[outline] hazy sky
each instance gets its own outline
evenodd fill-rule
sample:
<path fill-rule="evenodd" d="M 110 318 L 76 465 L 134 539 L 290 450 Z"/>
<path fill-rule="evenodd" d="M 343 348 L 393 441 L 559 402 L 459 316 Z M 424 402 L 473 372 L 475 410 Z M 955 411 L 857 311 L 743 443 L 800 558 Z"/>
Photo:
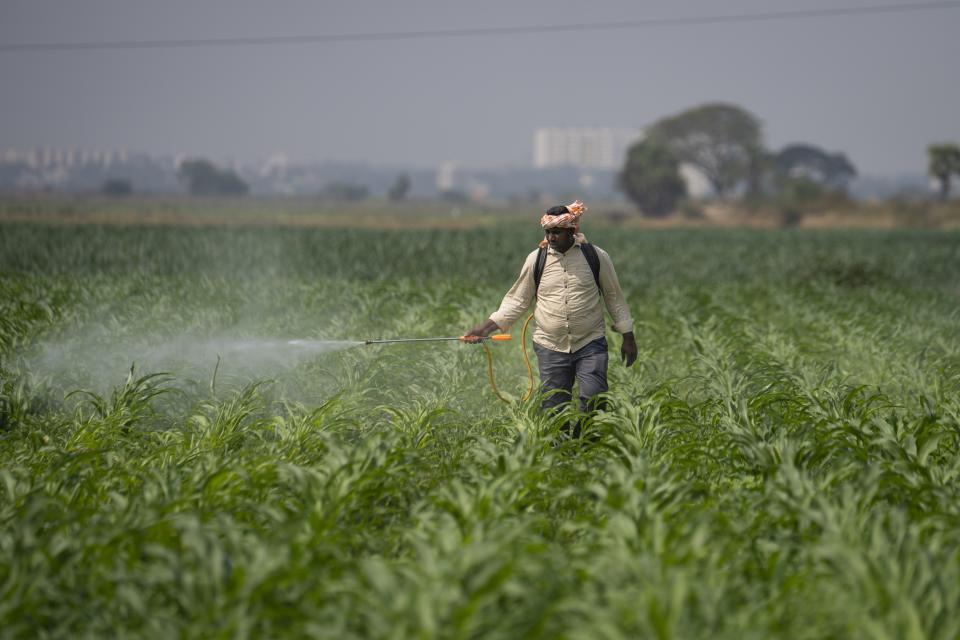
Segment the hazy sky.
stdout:
<path fill-rule="evenodd" d="M 863 173 L 925 172 L 927 144 L 960 138 L 960 7 L 916 12 L 618 30 L 264 46 L 88 51 L 0 51 L 0 147 L 126 148 L 156 153 L 187 153 L 251 161 L 282 150 L 295 160 L 363 160 L 374 164 L 430 166 L 449 160 L 470 167 L 531 164 L 532 131 L 539 126 L 645 126 L 658 118 L 711 100 L 737 103 L 761 118 L 770 148 L 801 140 L 846 153 Z M 0 44 L 306 35 L 584 23 L 865 6 L 883 0 L 784 0 L 564 1 L 357 0 L 337 2 L 278 0 L 0 0 Z"/>

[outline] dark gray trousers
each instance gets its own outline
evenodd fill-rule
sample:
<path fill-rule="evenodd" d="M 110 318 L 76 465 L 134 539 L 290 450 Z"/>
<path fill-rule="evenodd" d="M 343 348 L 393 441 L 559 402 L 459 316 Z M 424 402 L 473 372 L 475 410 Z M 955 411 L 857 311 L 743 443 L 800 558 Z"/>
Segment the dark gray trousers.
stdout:
<path fill-rule="evenodd" d="M 586 412 L 599 408 L 593 399 L 597 394 L 608 391 L 607 373 L 608 363 L 607 340 L 602 337 L 592 341 L 577 351 L 571 353 L 557 352 L 534 343 L 534 350 L 537 356 L 542 391 L 545 395 L 542 404 L 543 410 L 549 410 L 571 399 L 574 379 L 578 381 L 578 392 L 581 411 Z"/>

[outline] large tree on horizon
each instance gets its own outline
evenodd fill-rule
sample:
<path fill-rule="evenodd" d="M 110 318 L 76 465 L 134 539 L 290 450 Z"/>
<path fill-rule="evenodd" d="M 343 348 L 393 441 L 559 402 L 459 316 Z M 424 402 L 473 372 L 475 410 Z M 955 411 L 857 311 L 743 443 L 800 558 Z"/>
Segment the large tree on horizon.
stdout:
<path fill-rule="evenodd" d="M 721 103 L 712 103 L 702 105 L 662 119 L 653 124 L 647 132 L 647 138 L 650 142 L 668 147 L 682 163 L 689 163 L 703 174 L 719 197 L 725 197 L 742 182 L 747 181 L 753 186 L 759 182 L 756 172 L 762 167 L 763 144 L 760 120 L 739 106 Z"/>

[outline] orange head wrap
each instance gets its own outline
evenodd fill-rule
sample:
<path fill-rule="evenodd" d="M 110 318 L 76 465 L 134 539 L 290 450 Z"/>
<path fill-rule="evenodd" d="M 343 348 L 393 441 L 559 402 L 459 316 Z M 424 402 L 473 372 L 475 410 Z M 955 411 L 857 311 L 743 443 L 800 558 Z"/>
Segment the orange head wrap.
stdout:
<path fill-rule="evenodd" d="M 540 222 L 541 226 L 544 230 L 555 228 L 570 228 L 574 230 L 576 240 L 580 241 L 581 243 L 586 241 L 585 236 L 579 232 L 581 215 L 588 209 L 579 199 L 566 206 L 566 213 L 558 215 L 544 214 L 541 218 Z M 547 240 L 540 241 L 540 248 L 547 247 Z"/>

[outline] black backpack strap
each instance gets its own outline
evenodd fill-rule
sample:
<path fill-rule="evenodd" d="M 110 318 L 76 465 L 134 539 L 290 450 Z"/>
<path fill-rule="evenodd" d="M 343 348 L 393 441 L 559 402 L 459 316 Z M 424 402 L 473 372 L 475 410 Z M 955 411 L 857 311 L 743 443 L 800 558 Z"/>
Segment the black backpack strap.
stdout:
<path fill-rule="evenodd" d="M 539 248 L 537 258 L 535 263 L 533 275 L 535 284 L 535 295 L 538 290 L 539 286 L 545 266 L 547 251 L 545 247 Z"/>
<path fill-rule="evenodd" d="M 595 248 L 592 244 L 584 242 L 580 244 L 581 250 L 589 265 L 593 275 L 596 285 L 602 297 L 603 291 L 600 282 L 600 263 L 599 256 Z"/>

